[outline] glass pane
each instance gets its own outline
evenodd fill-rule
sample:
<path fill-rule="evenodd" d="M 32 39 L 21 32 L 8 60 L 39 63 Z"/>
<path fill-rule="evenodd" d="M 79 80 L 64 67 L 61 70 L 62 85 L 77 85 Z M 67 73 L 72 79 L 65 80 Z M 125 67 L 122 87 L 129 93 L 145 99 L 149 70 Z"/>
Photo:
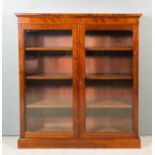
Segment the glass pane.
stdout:
<path fill-rule="evenodd" d="M 105 30 L 107 31 L 103 30 L 88 30 L 90 31 L 86 31 L 86 41 L 85 43 L 86 47 L 103 47 L 108 48 L 125 47 L 133 47 L 132 32 L 133 31 L 113 31 Z"/>
<path fill-rule="evenodd" d="M 69 30 L 47 30 L 33 31 L 25 30 L 25 69 L 26 91 L 26 130 L 33 132 L 64 132 L 73 131 L 73 92 L 72 83 L 73 79 L 72 72 L 72 32 Z"/>
<path fill-rule="evenodd" d="M 25 33 L 25 43 L 26 47 L 72 47 L 72 41 L 71 30 L 32 30 L 34 31 L 30 30 L 26 30 Z"/>
<path fill-rule="evenodd" d="M 91 81 L 87 81 L 86 84 L 86 131 L 91 132 L 114 132 L 127 131 L 131 131 L 132 127 L 132 81 L 93 81 L 93 84 Z"/>
<path fill-rule="evenodd" d="M 26 75 L 28 75 L 28 77 L 32 75 L 37 76 L 47 76 L 45 77 L 51 76 L 56 77 L 67 76 L 71 78 L 72 76 L 72 55 L 71 51 L 40 51 L 34 52 L 34 51 L 32 52 L 26 52 L 25 69 Z"/>
<path fill-rule="evenodd" d="M 85 64 L 86 80 L 85 78 L 86 84 L 86 132 L 130 132 L 132 129 L 132 108 L 133 80 L 132 82 L 133 76 L 133 44 L 132 31 L 118 31 L 90 30 L 86 32 L 85 47 L 85 53 L 86 57 Z"/>
<path fill-rule="evenodd" d="M 123 52 L 117 51 L 98 51 L 92 52 L 86 51 L 86 73 L 89 74 L 106 75 L 132 75 L 133 70 L 132 69 L 133 62 L 132 60 L 133 56 L 132 52 L 127 51 Z"/>
<path fill-rule="evenodd" d="M 26 99 L 26 127 L 27 131 L 72 131 L 73 127 L 72 120 L 72 81 L 45 81 L 29 80 L 28 82 L 27 80 Z"/>

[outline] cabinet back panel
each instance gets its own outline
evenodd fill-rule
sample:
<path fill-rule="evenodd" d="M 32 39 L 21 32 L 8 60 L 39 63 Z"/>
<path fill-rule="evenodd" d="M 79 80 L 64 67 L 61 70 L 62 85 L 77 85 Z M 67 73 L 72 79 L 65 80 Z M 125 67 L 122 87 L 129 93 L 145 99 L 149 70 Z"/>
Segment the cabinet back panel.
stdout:
<path fill-rule="evenodd" d="M 124 109 L 126 110 L 118 109 L 105 109 L 97 110 L 97 111 L 93 109 L 94 110 L 87 110 L 86 124 L 86 128 L 88 132 L 122 132 L 120 131 L 126 132 L 130 132 L 132 129 L 132 109 Z"/>
<path fill-rule="evenodd" d="M 92 81 L 86 81 L 86 101 L 90 101 L 94 99 L 94 100 L 101 99 L 107 99 L 127 101 L 131 104 L 132 104 L 132 95 L 133 91 L 132 86 L 132 80 L 130 81 L 126 80 L 122 81 L 116 81 L 118 80 L 111 81 L 112 80 L 108 81 L 96 81 L 90 82 Z"/>
<path fill-rule="evenodd" d="M 43 51 L 41 52 L 33 52 L 26 54 L 25 67 L 25 71 L 27 74 L 38 73 L 72 73 L 72 56 L 71 52 L 63 52 L 59 51 L 53 52 L 55 51 L 49 52 Z"/>
<path fill-rule="evenodd" d="M 27 81 L 26 94 L 26 125 L 27 131 L 45 132 L 48 131 L 71 131 L 73 127 L 73 121 L 72 106 L 73 108 L 72 99 L 72 89 L 71 84 L 72 86 L 72 81 L 53 81 L 35 81 L 31 80 L 33 81 Z"/>
<path fill-rule="evenodd" d="M 72 131 L 73 129 L 72 111 L 70 108 L 70 110 L 60 109 L 62 110 L 54 109 L 55 110 L 49 109 L 28 109 L 27 112 L 27 118 L 26 123 L 27 131 L 36 132 L 50 132 L 54 131 L 55 132 Z"/>
<path fill-rule="evenodd" d="M 56 98 L 61 99 L 65 101 L 65 100 L 73 98 L 72 97 L 72 80 L 68 81 L 39 81 L 41 80 L 35 81 L 31 80 L 26 82 L 27 87 L 26 88 L 26 96 L 27 100 L 34 101 L 32 100 L 45 99 L 52 99 Z"/>
<path fill-rule="evenodd" d="M 133 47 L 132 31 L 105 31 L 99 30 L 93 31 L 95 30 L 90 30 L 86 32 L 85 46 L 88 47 L 108 47 L 106 48 L 115 47 Z"/>
<path fill-rule="evenodd" d="M 72 34 L 70 30 L 48 30 L 32 31 L 26 30 L 25 33 L 25 47 L 72 47 Z"/>
<path fill-rule="evenodd" d="M 86 130 L 89 132 L 119 132 L 123 131 L 127 132 L 131 131 L 132 127 L 132 92 L 133 94 L 132 87 L 132 81 L 103 81 L 105 82 L 97 81 L 92 82 L 88 81 L 86 83 L 87 87 L 86 88 Z"/>
<path fill-rule="evenodd" d="M 86 52 L 86 73 L 128 73 L 132 74 L 133 67 L 133 62 L 132 51 L 129 52 L 125 51 L 118 52 L 118 51 L 107 52 L 103 51 L 96 52 L 88 52 L 90 51 Z"/>

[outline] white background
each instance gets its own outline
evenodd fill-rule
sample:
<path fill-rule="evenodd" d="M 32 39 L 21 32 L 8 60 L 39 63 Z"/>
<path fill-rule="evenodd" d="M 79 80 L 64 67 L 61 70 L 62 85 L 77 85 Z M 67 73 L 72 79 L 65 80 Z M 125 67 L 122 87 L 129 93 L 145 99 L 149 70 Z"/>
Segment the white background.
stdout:
<path fill-rule="evenodd" d="M 17 19 L 14 13 L 17 12 L 47 12 L 51 13 L 55 12 L 62 13 L 116 13 L 143 13 L 143 16 L 140 21 L 140 34 L 139 63 L 139 112 L 139 122 L 140 134 L 151 134 L 151 125 L 152 121 L 151 116 L 152 107 L 151 106 L 152 98 L 151 94 L 152 80 L 151 70 L 152 50 L 151 39 L 152 31 L 151 23 L 152 25 L 151 16 L 151 0 L 24 0 L 4 0 L 3 3 L 3 59 L 3 102 L 3 135 L 19 135 L 19 103 L 18 64 L 18 46 Z"/>

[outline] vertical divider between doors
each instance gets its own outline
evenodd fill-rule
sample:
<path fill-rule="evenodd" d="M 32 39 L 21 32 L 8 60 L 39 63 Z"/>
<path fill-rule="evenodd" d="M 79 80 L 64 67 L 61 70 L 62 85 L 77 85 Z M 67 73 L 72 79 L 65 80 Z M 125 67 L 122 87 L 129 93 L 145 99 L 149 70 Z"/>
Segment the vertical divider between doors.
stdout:
<path fill-rule="evenodd" d="M 85 45 L 85 38 L 84 38 L 85 36 L 84 31 L 85 33 L 84 26 L 85 25 L 79 25 L 79 93 L 80 91 L 79 96 L 80 94 L 79 99 L 79 122 L 80 135 L 81 139 L 84 135 L 85 131 L 85 47 L 84 49 Z"/>
<path fill-rule="evenodd" d="M 78 27 L 75 25 L 73 29 L 73 53 L 72 51 L 73 55 L 73 63 L 72 61 L 73 65 L 73 127 L 74 137 L 78 138 L 79 136 L 79 89 L 78 85 L 79 77 L 78 71 L 79 73 L 78 64 Z"/>

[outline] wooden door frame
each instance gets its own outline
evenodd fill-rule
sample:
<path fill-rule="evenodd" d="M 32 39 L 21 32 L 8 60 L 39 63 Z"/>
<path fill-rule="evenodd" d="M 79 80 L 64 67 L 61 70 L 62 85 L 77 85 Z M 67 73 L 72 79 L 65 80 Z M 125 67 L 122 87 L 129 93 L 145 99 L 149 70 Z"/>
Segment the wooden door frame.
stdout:
<path fill-rule="evenodd" d="M 18 27 L 19 43 L 19 68 L 20 88 L 20 139 L 25 138 L 73 138 L 78 137 L 79 131 L 79 123 L 78 118 L 79 114 L 78 109 L 79 109 L 78 100 L 78 95 L 79 97 L 78 90 L 78 43 L 78 30 L 77 25 L 71 24 L 25 24 L 19 23 Z M 73 74 L 73 79 L 72 83 L 73 91 L 73 132 L 30 132 L 26 131 L 26 111 L 25 92 L 25 86 L 26 88 L 25 79 L 25 54 L 24 35 L 24 31 L 26 30 L 72 30 L 72 54 Z"/>
<path fill-rule="evenodd" d="M 79 109 L 80 131 L 80 137 L 83 138 L 102 138 L 100 139 L 107 138 L 129 138 L 138 137 L 138 24 L 82 24 L 79 27 L 79 51 L 78 49 L 79 57 L 79 79 L 80 79 L 79 83 L 80 97 L 79 95 L 80 103 Z M 121 30 L 119 31 L 125 30 L 129 30 L 133 31 L 133 46 L 134 44 L 133 51 L 133 99 L 132 106 L 133 112 L 132 116 L 133 128 L 131 132 L 116 132 L 92 133 L 87 133 L 86 130 L 86 116 L 85 112 L 86 108 L 86 96 L 85 91 L 86 87 L 85 80 L 85 34 L 86 30 Z"/>

